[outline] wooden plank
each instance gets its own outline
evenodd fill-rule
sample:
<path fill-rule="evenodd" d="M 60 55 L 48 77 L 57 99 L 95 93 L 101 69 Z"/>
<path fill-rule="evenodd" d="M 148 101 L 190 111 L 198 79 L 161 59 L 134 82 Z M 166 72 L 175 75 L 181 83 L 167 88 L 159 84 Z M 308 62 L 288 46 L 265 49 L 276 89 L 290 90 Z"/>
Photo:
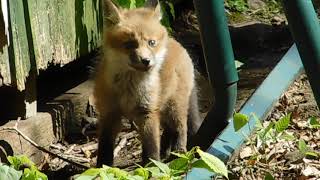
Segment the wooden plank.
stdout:
<path fill-rule="evenodd" d="M 16 86 L 18 90 L 23 91 L 24 95 L 25 112 L 23 118 L 27 118 L 36 115 L 37 111 L 36 94 L 36 65 L 34 61 L 34 58 L 30 56 L 31 50 L 29 46 L 29 42 L 27 33 L 25 12 L 24 5 L 23 1 L 8 1 L 9 12 L 10 22 L 10 38 L 9 54 L 9 58 L 11 69 L 11 76 L 15 81 L 14 85 Z"/>
<path fill-rule="evenodd" d="M 47 111 L 51 114 L 54 121 L 59 130 L 60 131 L 56 131 L 56 137 L 60 140 L 66 140 L 65 137 L 67 137 L 71 134 L 81 134 L 81 121 L 85 118 L 89 116 L 86 111 L 88 106 L 89 98 L 92 94 L 93 86 L 93 82 L 90 80 L 88 80 L 67 91 L 53 100 L 47 103 Z"/>
<path fill-rule="evenodd" d="M 25 90 L 25 85 L 26 77 L 28 77 L 31 67 L 29 52 L 28 42 L 25 23 L 23 3 L 22 1 L 8 1 L 9 12 L 10 22 L 10 43 L 9 50 L 11 45 L 12 51 L 9 51 L 9 55 L 10 65 L 13 70 L 11 70 L 11 77 L 15 81 L 14 85 L 16 85 L 18 90 Z"/>
<path fill-rule="evenodd" d="M 28 0 L 28 2 L 34 47 L 34 51 L 38 69 L 46 69 L 49 64 L 57 64 L 64 65 L 83 55 L 85 55 L 100 46 L 102 22 L 102 13 L 100 0 Z"/>
<path fill-rule="evenodd" d="M 48 113 L 38 113 L 37 115 L 31 118 L 25 120 L 21 120 L 18 125 L 18 129 L 35 142 L 39 145 L 43 147 L 48 149 L 49 145 L 55 140 L 54 131 L 54 127 L 52 123 L 52 116 Z M 10 148 L 12 149 L 15 155 L 20 154 L 24 154 L 36 163 L 39 163 L 43 157 L 43 153 L 33 146 L 28 142 L 21 137 L 19 137 L 16 133 L 12 132 L 4 131 L 0 131 L 0 140 L 8 143 L 10 146 L 9 148 L 1 146 L 4 143 L 0 143 L 0 149 L 4 149 L 8 152 L 10 152 Z M 6 123 L 3 127 L 14 127 L 16 120 Z"/>
<path fill-rule="evenodd" d="M 102 19 L 101 0 L 27 0 L 17 1 L 1 0 L 1 4 L 7 4 L 5 8 L 0 9 L 4 9 L 8 8 L 8 19 L 10 26 L 9 30 L 10 38 L 10 42 L 5 42 L 7 36 L 5 33 L 3 17 L 0 15 L 0 75 L 0 86 L 5 85 L 15 86 L 21 91 L 25 89 L 26 79 L 31 71 L 47 68 L 49 64 L 57 64 L 64 65 L 75 60 L 81 56 L 85 55 L 100 47 L 101 34 L 102 28 Z M 27 31 L 30 26 L 30 32 Z M 33 53 L 35 58 L 32 57 Z"/>
<path fill-rule="evenodd" d="M 7 85 L 11 84 L 10 68 L 9 64 L 8 47 L 9 44 L 8 39 L 8 30 L 9 32 L 8 25 L 8 14 L 7 1 L 5 0 L 0 0 L 1 4 L 0 2 L 0 86 Z"/>
<path fill-rule="evenodd" d="M 23 118 L 27 118 L 35 115 L 37 111 L 36 90 L 36 81 L 39 69 L 46 69 L 49 64 L 59 64 L 62 66 L 82 56 L 86 55 L 100 46 L 102 22 L 101 0 L 27 0 L 17 1 L 1 0 L 0 33 L 0 87 L 4 85 L 16 87 L 23 95 L 24 108 L 20 109 L 24 112 L 18 112 L 19 115 L 24 114 Z M 3 15 L 7 14 L 7 18 L 3 19 Z M 2 27 L 8 27 L 7 29 Z"/>

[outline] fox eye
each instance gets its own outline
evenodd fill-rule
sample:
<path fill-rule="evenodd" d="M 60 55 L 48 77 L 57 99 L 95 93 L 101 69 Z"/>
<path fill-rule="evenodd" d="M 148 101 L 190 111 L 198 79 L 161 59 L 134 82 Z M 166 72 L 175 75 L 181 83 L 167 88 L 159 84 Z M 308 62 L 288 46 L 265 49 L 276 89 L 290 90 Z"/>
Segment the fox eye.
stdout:
<path fill-rule="evenodd" d="M 155 47 L 156 45 L 156 41 L 154 40 L 150 40 L 149 39 L 148 44 L 150 47 Z"/>
<path fill-rule="evenodd" d="M 131 41 L 127 41 L 123 43 L 124 48 L 129 49 L 134 49 L 138 48 L 138 43 L 135 41 L 129 40 Z"/>

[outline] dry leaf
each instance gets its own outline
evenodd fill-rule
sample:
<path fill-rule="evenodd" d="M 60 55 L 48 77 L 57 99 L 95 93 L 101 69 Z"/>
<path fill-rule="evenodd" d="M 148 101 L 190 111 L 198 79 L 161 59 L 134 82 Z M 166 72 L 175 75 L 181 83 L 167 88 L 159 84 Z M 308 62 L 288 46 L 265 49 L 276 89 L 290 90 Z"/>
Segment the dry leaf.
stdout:
<path fill-rule="evenodd" d="M 320 175 L 320 171 L 316 168 L 312 166 L 307 166 L 302 172 L 303 175 L 306 176 L 319 176 Z"/>

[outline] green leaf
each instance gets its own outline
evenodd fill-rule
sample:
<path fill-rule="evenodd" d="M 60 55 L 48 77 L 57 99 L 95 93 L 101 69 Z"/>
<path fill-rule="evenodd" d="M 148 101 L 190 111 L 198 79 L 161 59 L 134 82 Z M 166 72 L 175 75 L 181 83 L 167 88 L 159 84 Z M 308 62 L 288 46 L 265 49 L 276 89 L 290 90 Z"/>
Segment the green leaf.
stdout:
<path fill-rule="evenodd" d="M 136 0 L 130 0 L 130 2 L 129 9 L 133 9 L 136 8 Z"/>
<path fill-rule="evenodd" d="M 233 122 L 234 128 L 236 132 L 238 131 L 244 126 L 248 123 L 249 119 L 249 117 L 247 115 L 239 113 L 235 113 L 233 117 Z"/>
<path fill-rule="evenodd" d="M 91 168 L 87 170 L 82 173 L 81 175 L 92 176 L 96 176 L 100 174 L 102 170 L 103 171 L 105 171 L 99 168 Z"/>
<path fill-rule="evenodd" d="M 98 176 L 83 175 L 79 175 L 79 176 L 74 179 L 77 180 L 92 180 Z M 102 177 L 102 179 L 106 179 L 108 178 Z"/>
<path fill-rule="evenodd" d="M 310 156 L 316 158 L 320 157 L 318 156 L 320 155 L 316 152 L 312 151 L 308 151 L 304 154 L 307 156 Z"/>
<path fill-rule="evenodd" d="M 21 180 L 46 180 L 48 179 L 46 175 L 38 170 L 35 166 L 30 167 L 32 168 L 25 168 L 22 176 Z"/>
<path fill-rule="evenodd" d="M 274 126 L 274 123 L 272 122 L 270 122 L 268 126 L 259 133 L 259 135 L 261 139 L 264 139 L 266 136 Z"/>
<path fill-rule="evenodd" d="M 125 179 L 128 180 L 148 180 L 143 177 L 136 175 L 132 176 L 129 176 Z"/>
<path fill-rule="evenodd" d="M 171 27 L 171 23 L 169 14 L 167 12 L 165 7 L 165 3 L 161 2 L 160 1 L 161 5 L 161 9 L 162 15 L 161 24 L 166 27 L 167 31 L 170 33 L 174 32 L 173 31 Z"/>
<path fill-rule="evenodd" d="M 91 168 L 87 170 L 80 174 L 76 179 L 77 180 L 91 180 L 99 176 L 102 178 L 100 179 L 109 179 L 107 180 L 111 179 L 109 174 L 109 176 L 106 175 L 106 168 Z M 111 176 L 113 177 L 113 175 Z M 113 179 L 115 178 L 111 178 Z"/>
<path fill-rule="evenodd" d="M 114 2 L 118 5 L 124 8 L 128 8 L 129 9 L 131 4 L 131 0 L 115 0 Z"/>
<path fill-rule="evenodd" d="M 149 171 L 147 169 L 143 168 L 140 167 L 140 168 L 135 169 L 134 171 L 134 175 L 137 175 L 142 177 L 146 180 L 149 178 Z"/>
<path fill-rule="evenodd" d="M 19 171 L 11 167 L 10 167 L 7 165 L 2 164 L 1 166 L 0 164 L 0 179 L 3 180 L 18 180 L 20 179 L 22 175 L 22 171 Z"/>
<path fill-rule="evenodd" d="M 157 167 L 146 167 L 148 168 L 144 168 L 147 169 L 152 175 L 152 177 L 158 177 L 162 175 L 160 174 L 162 174 L 160 169 Z"/>
<path fill-rule="evenodd" d="M 291 117 L 291 113 L 283 117 L 278 121 L 275 123 L 275 128 L 278 133 L 280 133 L 287 129 L 289 126 Z"/>
<path fill-rule="evenodd" d="M 312 129 L 313 128 L 320 128 L 320 124 L 318 120 L 316 119 L 318 118 L 312 117 L 310 118 L 309 119 L 309 123 Z"/>
<path fill-rule="evenodd" d="M 264 180 L 275 180 L 273 176 L 268 172 L 267 172 L 265 176 Z"/>
<path fill-rule="evenodd" d="M 180 158 L 183 158 L 188 159 L 188 156 L 185 154 L 173 152 L 170 153 Z"/>
<path fill-rule="evenodd" d="M 145 0 L 136 0 L 136 7 L 140 7 L 144 6 L 145 2 Z"/>
<path fill-rule="evenodd" d="M 124 179 L 128 176 L 128 172 L 125 171 L 118 168 L 110 168 L 106 170 L 106 173 L 109 174 L 114 174 L 115 178 L 120 179 Z"/>
<path fill-rule="evenodd" d="M 192 167 L 196 168 L 211 169 L 204 161 L 205 160 L 200 159 L 198 160 L 196 160 L 196 161 L 192 163 Z"/>
<path fill-rule="evenodd" d="M 108 174 L 105 172 L 101 172 L 99 175 L 99 176 L 101 179 L 102 180 L 117 180 L 119 179 L 115 178 L 113 174 Z M 92 180 L 96 180 L 97 178 L 98 177 L 94 177 L 93 179 L 92 177 Z M 86 178 L 85 180 L 87 180 Z"/>
<path fill-rule="evenodd" d="M 196 150 L 200 148 L 197 146 L 193 147 L 192 149 L 185 153 L 186 156 L 189 161 L 192 161 L 195 157 L 195 153 L 198 151 Z"/>
<path fill-rule="evenodd" d="M 162 162 L 151 159 L 150 159 L 162 172 L 166 174 L 170 174 L 170 169 L 168 165 L 163 163 Z"/>
<path fill-rule="evenodd" d="M 304 140 L 302 139 L 300 139 L 298 143 L 298 148 L 301 153 L 305 154 L 307 152 L 308 148 Z"/>
<path fill-rule="evenodd" d="M 287 141 L 292 141 L 296 139 L 297 138 L 293 135 L 289 134 L 285 131 L 284 132 L 279 138 Z"/>
<path fill-rule="evenodd" d="M 169 168 L 175 170 L 186 170 L 188 167 L 188 159 L 184 158 L 178 158 L 174 160 L 169 163 Z"/>
<path fill-rule="evenodd" d="M 173 3 L 169 1 L 165 1 L 165 2 L 169 9 L 170 15 L 171 15 L 174 20 L 175 18 L 175 11 Z"/>
<path fill-rule="evenodd" d="M 30 166 L 28 167 L 34 166 L 34 164 L 29 158 L 24 155 L 19 155 L 15 156 L 8 156 L 7 158 L 10 164 L 10 165 L 15 166 L 13 167 L 17 170 L 19 170 L 21 165 Z"/>
<path fill-rule="evenodd" d="M 235 65 L 237 70 L 238 69 L 242 66 L 243 66 L 244 63 L 241 62 L 237 60 L 235 60 Z"/>
<path fill-rule="evenodd" d="M 210 167 L 209 171 L 222 175 L 227 178 L 228 178 L 228 172 L 227 168 L 223 162 L 221 160 L 214 156 L 208 153 L 201 150 L 199 149 L 201 148 L 197 148 L 197 152 L 200 156 L 203 161 Z"/>

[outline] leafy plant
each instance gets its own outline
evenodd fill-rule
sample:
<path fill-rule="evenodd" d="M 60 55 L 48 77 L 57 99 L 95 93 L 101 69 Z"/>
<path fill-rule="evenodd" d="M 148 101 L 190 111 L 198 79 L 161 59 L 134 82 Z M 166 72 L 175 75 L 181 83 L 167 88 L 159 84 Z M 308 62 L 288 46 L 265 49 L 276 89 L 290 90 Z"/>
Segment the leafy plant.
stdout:
<path fill-rule="evenodd" d="M 19 171 L 14 168 L 4 164 L 1 164 L 0 167 L 0 179 L 4 179 L 3 180 L 7 179 L 14 180 L 18 180 L 20 179 L 22 175 L 22 171 Z"/>
<path fill-rule="evenodd" d="M 249 117 L 247 115 L 239 113 L 235 113 L 233 116 L 234 121 L 233 122 L 234 128 L 236 132 L 238 131 L 244 126 L 248 123 L 249 119 Z"/>
<path fill-rule="evenodd" d="M 17 170 L 23 170 L 22 178 L 20 179 L 25 180 L 31 180 L 35 179 L 40 180 L 46 180 L 48 179 L 46 175 L 38 170 L 38 169 L 32 161 L 25 156 L 23 155 L 19 155 L 21 156 L 8 156 L 8 158 L 7 158 L 11 165 L 12 166 Z"/>
<path fill-rule="evenodd" d="M 281 133 L 285 131 L 289 126 L 291 117 L 291 114 L 289 114 L 285 116 L 275 123 L 275 130 L 278 132 L 276 133 Z"/>
<path fill-rule="evenodd" d="M 318 153 L 317 153 L 313 151 L 312 150 L 311 148 L 307 146 L 306 142 L 302 139 L 300 139 L 298 143 L 298 148 L 300 152 L 301 153 L 306 156 L 310 156 L 316 158 L 319 156 Z"/>
<path fill-rule="evenodd" d="M 46 175 L 38 170 L 38 169 L 32 161 L 25 156 L 21 155 L 22 156 L 8 156 L 7 158 L 10 164 L 10 166 L 5 164 L 0 164 L 0 179 L 20 180 L 46 180 L 48 179 Z"/>
<path fill-rule="evenodd" d="M 247 10 L 248 9 L 248 5 L 246 0 L 227 0 L 225 3 L 225 7 L 230 10 L 233 11 L 239 12 L 243 12 Z"/>
<path fill-rule="evenodd" d="M 309 120 L 309 124 L 311 128 L 320 128 L 320 123 L 317 118 L 313 117 L 312 116 Z"/>
<path fill-rule="evenodd" d="M 169 180 L 182 179 L 187 173 L 191 168 L 200 168 L 207 169 L 208 171 L 216 173 L 217 175 L 221 175 L 227 178 L 228 176 L 228 172 L 226 167 L 222 161 L 214 156 L 208 153 L 203 151 L 198 147 L 194 147 L 189 151 L 185 153 L 171 153 L 178 157 L 168 163 L 165 163 L 151 159 L 151 163 L 150 163 L 144 167 L 139 166 L 138 168 L 132 171 L 128 172 L 117 168 L 113 168 L 108 166 L 104 166 L 101 168 L 92 168 L 87 170 L 81 174 L 76 177 L 76 180 L 89 180 L 97 178 L 106 179 L 134 180 L 138 180 L 157 179 Z M 200 155 L 200 159 L 196 159 L 196 155 Z"/>
<path fill-rule="evenodd" d="M 235 131 L 238 131 L 248 123 L 251 116 L 255 118 L 256 124 L 255 135 L 255 139 L 253 140 L 248 139 L 247 146 L 252 151 L 248 157 L 250 157 L 247 163 L 250 165 L 254 165 L 258 162 L 260 163 L 267 164 L 272 161 L 274 161 L 274 154 L 276 154 L 279 147 L 279 143 L 286 144 L 289 148 L 292 143 L 289 143 L 289 141 L 296 143 L 298 150 L 299 158 L 307 158 L 318 159 L 320 156 L 319 152 L 313 150 L 303 139 L 297 140 L 298 139 L 293 132 L 286 131 L 290 125 L 291 119 L 292 118 L 291 113 L 288 114 L 276 121 L 269 122 L 268 124 L 260 122 L 259 118 L 252 113 L 249 118 L 246 114 L 235 113 L 233 119 L 234 127 Z M 320 124 L 317 118 L 313 117 L 309 119 L 309 128 L 319 128 Z M 269 180 L 273 180 L 274 178 L 268 171 L 265 175 L 264 179 Z M 273 151 L 275 153 L 269 153 Z"/>

